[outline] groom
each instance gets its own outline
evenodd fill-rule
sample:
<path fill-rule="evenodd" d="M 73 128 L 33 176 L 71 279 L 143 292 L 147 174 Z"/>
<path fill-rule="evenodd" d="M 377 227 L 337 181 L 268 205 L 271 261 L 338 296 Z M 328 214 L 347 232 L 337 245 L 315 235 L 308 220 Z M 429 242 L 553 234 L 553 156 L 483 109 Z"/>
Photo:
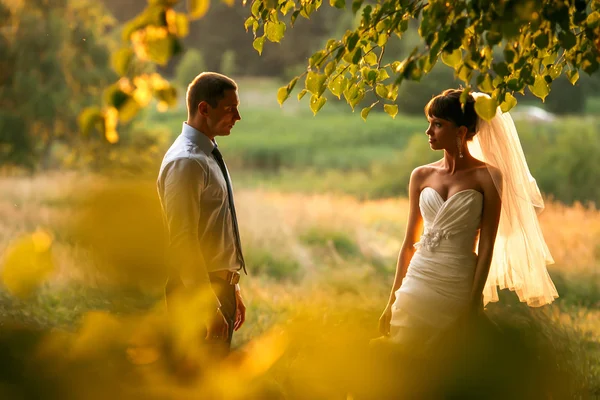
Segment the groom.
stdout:
<path fill-rule="evenodd" d="M 166 153 L 161 165 L 157 183 L 162 210 L 168 232 L 170 274 L 165 289 L 168 306 L 172 294 L 179 289 L 209 290 L 211 302 L 210 314 L 206 322 L 206 341 L 230 351 L 232 333 L 244 324 L 246 310 L 239 287 L 240 270 L 246 270 L 241 246 L 230 178 L 215 138 L 229 135 L 235 123 L 241 119 L 238 109 L 239 101 L 236 83 L 231 79 L 218 73 L 204 72 L 199 75 L 189 84 L 186 95 L 188 115 L 187 121 L 183 123 L 182 131 Z"/>

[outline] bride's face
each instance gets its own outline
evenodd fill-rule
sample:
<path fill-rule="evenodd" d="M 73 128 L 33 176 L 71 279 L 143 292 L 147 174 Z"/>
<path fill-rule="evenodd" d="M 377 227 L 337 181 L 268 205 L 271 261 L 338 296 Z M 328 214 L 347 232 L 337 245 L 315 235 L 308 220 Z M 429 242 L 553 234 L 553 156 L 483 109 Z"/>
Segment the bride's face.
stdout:
<path fill-rule="evenodd" d="M 444 119 L 433 117 L 428 117 L 429 126 L 426 132 L 429 139 L 429 143 L 432 150 L 454 150 L 457 146 L 457 142 L 456 138 L 460 135 L 459 128 L 454 122 Z"/>

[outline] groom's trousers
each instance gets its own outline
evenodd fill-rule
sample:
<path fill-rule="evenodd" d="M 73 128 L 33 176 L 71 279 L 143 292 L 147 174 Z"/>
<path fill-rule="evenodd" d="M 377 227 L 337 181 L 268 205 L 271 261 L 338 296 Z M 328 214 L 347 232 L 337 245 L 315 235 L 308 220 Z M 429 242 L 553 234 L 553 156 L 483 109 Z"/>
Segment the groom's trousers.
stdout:
<path fill-rule="evenodd" d="M 207 344 L 212 344 L 225 352 L 229 352 L 230 349 L 237 308 L 235 290 L 235 284 L 231 284 L 217 273 L 209 273 L 210 282 L 213 290 L 218 299 L 221 304 L 221 311 L 228 324 L 228 335 L 227 339 L 218 339 L 204 340 L 205 332 L 200 340 Z M 169 305 L 169 296 L 179 288 L 184 287 L 180 279 L 169 278 L 165 288 L 165 293 L 167 308 Z"/>

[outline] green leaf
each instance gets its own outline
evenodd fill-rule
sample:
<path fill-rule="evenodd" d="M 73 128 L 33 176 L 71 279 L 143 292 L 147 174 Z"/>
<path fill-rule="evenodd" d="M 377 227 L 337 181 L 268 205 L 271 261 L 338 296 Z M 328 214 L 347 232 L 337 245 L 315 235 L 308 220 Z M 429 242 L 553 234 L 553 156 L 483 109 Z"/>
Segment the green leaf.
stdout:
<path fill-rule="evenodd" d="M 351 107 L 354 112 L 354 110 L 355 106 L 364 98 L 365 94 L 365 93 L 364 89 L 362 89 L 357 85 L 353 85 L 352 87 L 347 89 L 344 93 L 345 96 L 348 103 Z"/>
<path fill-rule="evenodd" d="M 356 48 L 353 55 L 351 62 L 354 64 L 358 64 L 362 58 L 362 52 L 361 48 Z"/>
<path fill-rule="evenodd" d="M 326 102 L 326 98 L 322 96 L 320 97 L 313 95 L 310 100 L 310 107 L 314 114 L 315 116 L 317 113 L 323 106 Z"/>
<path fill-rule="evenodd" d="M 279 42 L 284 36 L 286 28 L 286 24 L 280 21 L 274 22 L 268 21 L 265 26 L 265 33 L 268 40 L 272 42 Z"/>
<path fill-rule="evenodd" d="M 486 34 L 486 39 L 488 43 L 490 46 L 494 46 L 502 41 L 502 32 L 498 31 L 488 31 Z"/>
<path fill-rule="evenodd" d="M 103 129 L 104 117 L 102 112 L 99 107 L 88 107 L 81 112 L 78 117 L 78 123 L 80 130 L 83 135 L 89 135 L 91 131 L 95 128 L 103 134 Z"/>
<path fill-rule="evenodd" d="M 512 49 L 508 48 L 504 50 L 503 53 L 506 63 L 511 64 L 513 63 L 516 56 L 516 52 Z"/>
<path fill-rule="evenodd" d="M 478 88 L 483 92 L 488 94 L 493 92 L 494 90 L 494 86 L 491 78 L 490 75 L 486 74 L 484 75 L 480 75 L 477 80 L 478 84 Z"/>
<path fill-rule="evenodd" d="M 504 113 L 508 112 L 511 109 L 517 104 L 517 99 L 510 93 L 506 93 L 504 102 L 500 105 L 501 111 Z"/>
<path fill-rule="evenodd" d="M 536 77 L 533 85 L 529 85 L 528 87 L 532 94 L 544 101 L 550 91 L 550 87 L 546 81 L 542 76 L 538 75 Z"/>
<path fill-rule="evenodd" d="M 336 8 L 341 9 L 345 8 L 345 0 L 330 0 L 330 4 L 331 6 Z"/>
<path fill-rule="evenodd" d="M 261 55 L 262 53 L 265 40 L 265 36 L 263 36 L 256 38 L 253 42 L 253 48 Z"/>
<path fill-rule="evenodd" d="M 581 64 L 581 68 L 589 75 L 591 75 L 597 71 L 600 67 L 600 64 L 594 51 L 589 50 L 583 55 L 583 60 Z M 600 45 L 600 37 L 598 40 Z"/>
<path fill-rule="evenodd" d="M 330 81 L 328 85 L 328 89 L 339 99 L 346 88 L 347 83 L 347 79 L 344 76 L 340 75 L 335 78 L 335 79 Z"/>
<path fill-rule="evenodd" d="M 535 45 L 540 49 L 545 49 L 549 44 L 549 38 L 548 34 L 544 32 L 540 32 L 535 36 L 534 41 Z"/>
<path fill-rule="evenodd" d="M 476 99 L 474 108 L 477 114 L 483 119 L 489 122 L 496 114 L 497 107 L 497 103 L 494 99 L 487 96 L 481 96 Z"/>
<path fill-rule="evenodd" d="M 569 81 L 572 85 L 575 85 L 579 78 L 579 72 L 576 70 L 571 70 L 566 73 L 566 74 Z"/>
<path fill-rule="evenodd" d="M 360 38 L 358 33 L 356 32 L 354 32 L 350 35 L 349 35 L 346 41 L 346 47 L 348 51 L 348 52 L 352 52 L 355 48 L 357 43 L 358 43 L 359 38 Z"/>
<path fill-rule="evenodd" d="M 493 70 L 499 75 L 503 77 L 508 76 L 510 73 L 508 66 L 505 62 L 499 62 L 501 63 L 496 63 L 492 65 Z"/>
<path fill-rule="evenodd" d="M 456 49 L 451 53 L 443 52 L 442 55 L 442 59 L 443 63 L 453 68 L 456 68 L 457 64 L 458 66 L 462 60 L 462 52 L 460 49 Z"/>
<path fill-rule="evenodd" d="M 355 14 L 361 7 L 363 3 L 363 0 L 354 0 L 352 4 L 352 12 Z"/>
<path fill-rule="evenodd" d="M 208 11 L 210 7 L 210 0 L 188 0 L 187 2 L 188 6 L 188 10 L 191 18 L 193 20 L 202 18 Z"/>
<path fill-rule="evenodd" d="M 516 78 L 511 78 L 507 83 L 507 87 L 511 90 L 517 92 L 521 91 L 523 89 L 524 85 L 523 83 Z"/>
<path fill-rule="evenodd" d="M 577 38 L 576 37 L 571 31 L 561 31 L 558 36 L 560 44 L 565 50 L 569 50 L 575 46 L 577 42 Z"/>
<path fill-rule="evenodd" d="M 297 99 L 298 97 L 298 101 L 300 101 L 308 91 L 306 89 L 302 89 L 298 94 Z"/>
<path fill-rule="evenodd" d="M 459 69 L 457 75 L 462 81 L 468 84 L 470 81 L 472 74 L 473 70 L 466 65 L 462 65 Z"/>
<path fill-rule="evenodd" d="M 314 95 L 319 96 L 324 92 L 325 88 L 325 82 L 327 78 L 326 75 L 313 72 L 308 72 L 305 82 L 305 88 Z"/>
<path fill-rule="evenodd" d="M 395 119 L 396 116 L 398 112 L 398 105 L 394 104 L 385 104 L 384 107 L 384 111 L 393 118 Z"/>
<path fill-rule="evenodd" d="M 134 57 L 133 49 L 128 48 L 122 48 L 114 53 L 111 57 L 111 63 L 113 68 L 120 76 L 124 76 L 128 75 L 130 65 Z"/>

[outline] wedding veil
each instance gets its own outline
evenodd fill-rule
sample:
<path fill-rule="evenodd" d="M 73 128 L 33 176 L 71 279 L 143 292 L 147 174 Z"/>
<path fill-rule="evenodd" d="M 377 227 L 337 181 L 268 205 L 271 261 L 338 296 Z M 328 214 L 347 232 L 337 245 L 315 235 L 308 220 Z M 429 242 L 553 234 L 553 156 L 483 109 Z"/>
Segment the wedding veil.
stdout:
<path fill-rule="evenodd" d="M 484 303 L 498 301 L 498 288 L 514 290 L 521 301 L 535 307 L 550 303 L 559 296 L 545 266 L 554 262 L 544 239 L 538 220 L 536 210 L 540 213 L 544 206 L 544 202 L 536 182 L 529 170 L 514 123 L 509 113 L 502 113 L 498 107 L 494 118 L 489 122 L 479 118 L 477 126 L 477 135 L 467 144 L 471 155 L 500 170 L 503 177 L 499 178 L 492 173 L 497 188 L 501 191 L 502 207 L 497 236 L 488 277 L 483 291 Z M 481 93 L 473 93 L 474 98 L 488 95 Z"/>

